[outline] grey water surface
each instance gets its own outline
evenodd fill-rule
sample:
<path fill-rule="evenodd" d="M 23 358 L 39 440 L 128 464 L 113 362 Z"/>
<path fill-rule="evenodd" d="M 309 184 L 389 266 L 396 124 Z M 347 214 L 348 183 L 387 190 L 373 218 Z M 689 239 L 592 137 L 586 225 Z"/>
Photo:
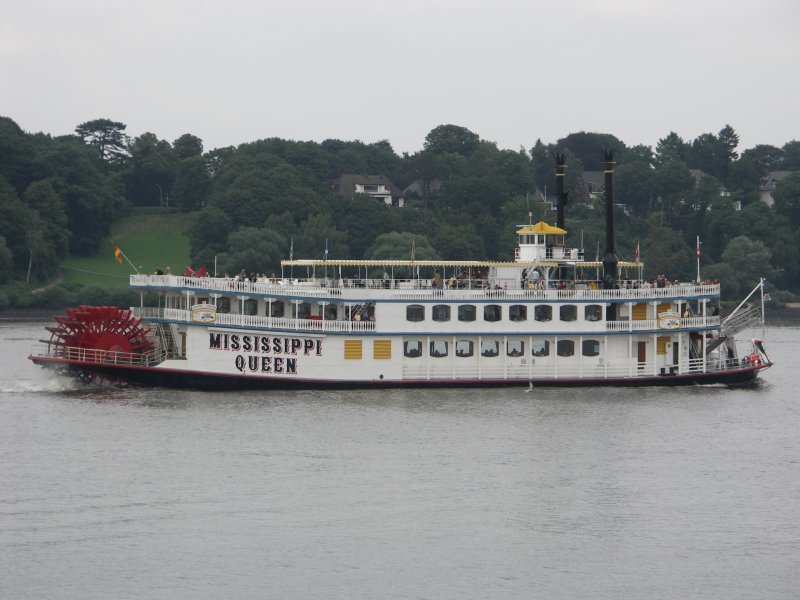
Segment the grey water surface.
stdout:
<path fill-rule="evenodd" d="M 545 390 L 508 389 L 210 393 L 156 389 L 97 389 L 77 387 L 28 363 L 25 357 L 42 334 L 45 322 L 0 320 L 0 595 L 1 599 L 266 598 L 307 599 L 450 598 L 767 599 L 800 598 L 800 328 L 768 328 L 766 349 L 777 363 L 758 386 L 740 390 L 721 387 Z"/>

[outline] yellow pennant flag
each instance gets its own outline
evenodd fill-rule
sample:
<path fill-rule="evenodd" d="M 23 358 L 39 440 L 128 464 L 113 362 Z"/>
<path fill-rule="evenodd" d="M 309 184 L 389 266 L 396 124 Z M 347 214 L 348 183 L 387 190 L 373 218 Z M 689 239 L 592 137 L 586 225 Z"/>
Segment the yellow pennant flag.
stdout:
<path fill-rule="evenodd" d="M 120 264 L 122 264 L 123 260 L 122 259 L 122 252 L 119 247 L 116 244 L 114 247 L 114 256 L 116 261 Z"/>

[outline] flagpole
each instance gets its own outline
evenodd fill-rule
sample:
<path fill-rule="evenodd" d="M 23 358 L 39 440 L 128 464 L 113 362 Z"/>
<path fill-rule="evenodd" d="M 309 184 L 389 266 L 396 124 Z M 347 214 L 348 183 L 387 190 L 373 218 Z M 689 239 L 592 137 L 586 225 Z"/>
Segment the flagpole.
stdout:
<path fill-rule="evenodd" d="M 700 258 L 701 254 L 700 245 L 700 239 L 698 234 L 697 238 L 696 247 L 697 274 L 697 284 L 700 284 L 701 280 L 700 275 Z"/>

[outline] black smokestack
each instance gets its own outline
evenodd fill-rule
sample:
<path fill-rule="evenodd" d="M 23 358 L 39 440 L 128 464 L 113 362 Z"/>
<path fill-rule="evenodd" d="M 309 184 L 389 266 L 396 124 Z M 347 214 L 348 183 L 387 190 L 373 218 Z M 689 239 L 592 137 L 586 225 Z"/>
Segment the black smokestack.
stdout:
<path fill-rule="evenodd" d="M 565 170 L 567 165 L 565 163 L 565 154 L 555 154 L 556 168 L 556 185 L 557 207 L 557 217 L 556 226 L 565 230 L 565 207 L 568 201 L 567 195 L 564 191 L 565 183 Z"/>
<path fill-rule="evenodd" d="M 605 188 L 606 243 L 605 254 L 603 259 L 604 277 L 604 289 L 614 289 L 616 285 L 616 281 L 618 277 L 618 259 L 615 254 L 614 235 L 614 221 L 613 217 L 614 203 L 613 177 L 614 155 L 614 150 L 603 151 L 604 162 Z"/>

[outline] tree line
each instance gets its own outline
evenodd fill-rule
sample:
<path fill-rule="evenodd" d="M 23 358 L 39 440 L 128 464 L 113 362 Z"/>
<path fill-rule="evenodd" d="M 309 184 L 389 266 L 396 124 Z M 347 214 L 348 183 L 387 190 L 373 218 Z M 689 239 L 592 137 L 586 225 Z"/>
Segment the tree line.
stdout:
<path fill-rule="evenodd" d="M 371 143 L 329 139 L 320 143 L 273 138 L 206 151 L 200 138 L 188 133 L 169 143 L 148 132 L 130 139 L 124 123 L 102 118 L 79 124 L 71 136 L 25 133 L 11 118 L 0 118 L 0 285 L 16 280 L 46 281 L 67 255 L 94 255 L 113 221 L 139 206 L 190 212 L 192 223 L 189 234 L 193 266 L 218 264 L 220 272 L 272 272 L 279 269 L 279 260 L 290 257 L 321 258 L 326 247 L 330 257 L 393 258 L 410 256 L 412 246 L 418 258 L 510 260 L 516 243 L 515 227 L 530 218 L 554 222 L 554 214 L 540 196 L 555 191 L 555 155 L 566 154 L 568 203 L 566 223 L 571 245 L 584 245 L 588 256 L 605 242 L 601 200 L 582 183 L 586 171 L 602 171 L 602 150 L 614 150 L 617 249 L 622 259 L 631 259 L 638 242 L 648 278 L 662 272 L 673 278 L 692 279 L 696 236 L 702 239 L 703 277 L 723 279 L 725 296 L 739 295 L 760 276 L 767 276 L 774 289 L 800 292 L 800 140 L 779 146 L 759 145 L 738 153 L 739 139 L 732 126 L 687 141 L 671 131 L 654 146 L 629 146 L 611 134 L 574 132 L 550 144 L 535 139 L 530 148 L 504 149 L 461 126 L 441 125 L 428 132 L 420 152 L 398 155 L 386 139 Z M 385 175 L 402 190 L 415 183 L 403 208 L 385 206 L 368 196 L 343 196 L 331 184 L 344 173 Z M 759 182 L 768 171 L 796 171 L 779 183 L 772 208 L 759 200 Z"/>

